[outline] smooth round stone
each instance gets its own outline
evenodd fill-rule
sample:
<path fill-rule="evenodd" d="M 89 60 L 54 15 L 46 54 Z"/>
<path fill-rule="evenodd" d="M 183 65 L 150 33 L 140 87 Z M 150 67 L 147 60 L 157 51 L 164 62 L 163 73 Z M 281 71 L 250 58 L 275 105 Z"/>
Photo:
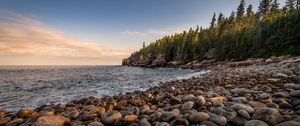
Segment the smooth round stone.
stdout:
<path fill-rule="evenodd" d="M 135 115 L 128 115 L 124 116 L 124 117 L 120 119 L 115 122 L 115 125 L 120 126 L 128 125 L 132 123 L 136 122 L 138 117 Z"/>
<path fill-rule="evenodd" d="M 228 121 L 232 121 L 235 117 L 236 119 L 237 114 L 236 111 L 232 110 L 234 109 L 228 108 L 223 108 L 219 107 L 214 110 L 213 111 L 214 114 L 224 116 L 227 120 Z"/>
<path fill-rule="evenodd" d="M 220 97 L 216 97 L 210 98 L 206 101 L 213 103 L 222 103 L 228 100 L 227 99 L 227 98 L 222 96 L 218 96 Z"/>
<path fill-rule="evenodd" d="M 194 102 L 190 101 L 186 102 L 182 105 L 182 110 L 191 110 L 193 108 L 194 104 Z"/>
<path fill-rule="evenodd" d="M 69 116 L 71 119 L 75 119 L 79 117 L 80 113 L 76 110 L 74 111 L 72 111 L 69 115 Z"/>
<path fill-rule="evenodd" d="M 193 123 L 198 123 L 202 121 L 208 120 L 210 117 L 211 116 L 204 112 L 195 112 L 191 114 L 189 118 L 189 120 Z"/>
<path fill-rule="evenodd" d="M 256 101 L 251 101 L 250 100 L 249 105 L 255 108 L 261 108 L 266 107 L 266 104 Z"/>
<path fill-rule="evenodd" d="M 99 110 L 96 106 L 92 105 L 89 105 L 85 107 L 82 111 L 87 111 L 92 114 L 93 112 L 93 114 L 99 112 Z"/>
<path fill-rule="evenodd" d="M 194 101 L 195 100 L 195 96 L 193 94 L 189 94 L 189 95 L 184 96 L 182 99 L 183 102 L 190 101 Z"/>
<path fill-rule="evenodd" d="M 0 116 L 2 116 L 6 114 L 7 112 L 1 109 L 0 110 Z"/>
<path fill-rule="evenodd" d="M 285 101 L 282 102 L 278 104 L 280 108 L 288 109 L 294 107 L 292 105 Z"/>
<path fill-rule="evenodd" d="M 120 112 L 113 110 L 114 111 L 109 111 L 105 113 L 104 112 L 101 116 L 101 121 L 106 124 L 114 124 L 117 120 L 121 119 L 122 116 Z"/>
<path fill-rule="evenodd" d="M 225 126 L 227 123 L 227 119 L 223 116 L 215 115 L 211 115 L 209 119 L 209 121 L 211 121 L 221 126 Z"/>
<path fill-rule="evenodd" d="M 81 120 L 84 121 L 92 120 L 96 118 L 98 115 L 96 114 L 90 114 L 82 116 Z"/>
<path fill-rule="evenodd" d="M 263 107 L 265 108 L 259 108 L 255 110 L 252 116 L 252 119 L 255 119 L 264 121 L 268 124 L 271 125 L 275 125 L 282 121 L 283 119 L 283 118 L 278 110 L 273 108 Z"/>
<path fill-rule="evenodd" d="M 140 112 L 142 113 L 146 113 L 150 111 L 150 107 L 147 105 L 142 105 L 144 106 L 140 107 Z"/>
<path fill-rule="evenodd" d="M 196 97 L 195 101 L 197 105 L 202 106 L 204 106 L 206 102 L 205 97 L 203 96 L 199 96 L 197 97 Z"/>
<path fill-rule="evenodd" d="M 178 118 L 170 122 L 170 125 L 173 126 L 179 126 L 177 125 L 184 126 L 189 126 L 189 124 L 188 120 L 182 118 Z"/>
<path fill-rule="evenodd" d="M 267 93 L 263 93 L 259 95 L 259 97 L 262 101 L 263 100 L 267 99 L 271 97 L 271 95 Z"/>
<path fill-rule="evenodd" d="M 0 126 L 4 126 L 11 121 L 11 117 L 3 117 L 5 118 L 0 118 Z"/>
<path fill-rule="evenodd" d="M 155 112 L 155 113 L 150 115 L 150 121 L 152 122 L 156 121 L 160 121 L 162 117 L 162 113 L 160 112 Z"/>
<path fill-rule="evenodd" d="M 162 115 L 162 121 L 166 122 L 170 122 L 170 121 L 175 119 L 179 117 L 180 114 L 176 112 L 164 112 Z"/>
<path fill-rule="evenodd" d="M 283 122 L 275 126 L 300 126 L 300 122 L 292 121 L 285 121 L 287 122 Z"/>
<path fill-rule="evenodd" d="M 202 121 L 200 124 L 200 126 L 219 126 L 213 122 L 209 121 Z"/>
<path fill-rule="evenodd" d="M 154 125 L 156 126 L 170 126 L 170 124 L 166 122 L 159 122 Z"/>
<path fill-rule="evenodd" d="M 238 109 L 238 114 L 245 118 L 245 119 L 249 119 L 247 120 L 251 119 L 251 117 L 247 111 L 242 109 L 240 109 L 239 111 Z"/>
<path fill-rule="evenodd" d="M 242 103 L 246 103 L 247 101 L 248 100 L 244 97 L 235 97 L 237 98 L 232 98 L 231 101 L 233 102 Z"/>
<path fill-rule="evenodd" d="M 88 126 L 104 126 L 101 122 L 95 121 L 96 122 L 92 122 L 87 125 Z"/>
<path fill-rule="evenodd" d="M 297 85 L 293 83 L 286 83 L 288 84 L 284 84 L 284 88 L 289 89 L 296 89 L 294 90 L 300 89 L 300 85 Z"/>
<path fill-rule="evenodd" d="M 248 120 L 245 119 L 245 118 L 238 116 L 231 122 L 234 124 L 238 126 L 243 126 Z"/>
<path fill-rule="evenodd" d="M 23 118 L 28 115 L 34 113 L 34 111 L 30 109 L 22 109 L 18 111 L 17 116 L 21 118 Z"/>
<path fill-rule="evenodd" d="M 62 116 L 56 116 L 52 115 L 50 116 L 42 116 L 38 118 L 35 124 L 35 126 L 64 126 L 66 124 L 70 123 L 70 120 Z"/>
<path fill-rule="evenodd" d="M 251 120 L 247 122 L 246 122 L 244 126 L 267 126 L 269 125 L 264 122 L 260 120 Z"/>
<path fill-rule="evenodd" d="M 141 99 L 137 98 L 136 99 L 132 99 L 131 101 L 132 105 L 137 106 L 139 107 L 144 105 L 145 103 L 145 101 Z"/>
<path fill-rule="evenodd" d="M 140 126 L 152 126 L 150 122 L 145 118 L 144 118 L 140 120 L 139 123 Z"/>
<path fill-rule="evenodd" d="M 272 95 L 274 97 L 282 98 L 286 98 L 290 97 L 288 93 L 282 92 L 277 92 Z"/>
<path fill-rule="evenodd" d="M 17 126 L 24 122 L 24 119 L 22 118 L 17 118 L 13 120 L 6 124 L 6 126 Z M 1 125 L 1 124 L 0 123 L 0 125 Z"/>
<path fill-rule="evenodd" d="M 300 95 L 300 90 L 294 90 L 290 92 L 290 96 L 294 97 L 298 97 L 299 99 Z"/>
<path fill-rule="evenodd" d="M 243 104 L 238 103 L 231 106 L 231 108 L 235 110 L 241 110 L 242 109 L 246 111 L 251 114 L 252 113 L 254 112 L 254 109 L 250 106 Z"/>
<path fill-rule="evenodd" d="M 234 88 L 236 89 L 232 89 L 231 91 L 233 94 L 237 94 L 239 96 L 243 96 L 251 92 L 247 89 L 245 88 Z"/>

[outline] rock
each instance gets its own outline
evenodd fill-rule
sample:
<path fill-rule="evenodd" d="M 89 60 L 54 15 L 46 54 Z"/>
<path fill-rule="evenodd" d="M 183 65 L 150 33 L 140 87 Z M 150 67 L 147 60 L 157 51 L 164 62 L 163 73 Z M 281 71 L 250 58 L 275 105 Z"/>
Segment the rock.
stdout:
<path fill-rule="evenodd" d="M 284 98 L 288 98 L 289 96 L 289 94 L 284 92 L 277 92 L 272 95 L 273 97 Z"/>
<path fill-rule="evenodd" d="M 189 122 L 185 119 L 181 118 L 178 118 L 176 119 L 172 121 L 171 121 L 170 125 L 173 126 L 179 126 L 177 125 L 184 126 L 189 126 Z"/>
<path fill-rule="evenodd" d="M 170 122 L 170 121 L 175 119 L 179 117 L 180 114 L 176 112 L 164 112 L 162 115 L 162 121 L 166 122 Z"/>
<path fill-rule="evenodd" d="M 0 109 L 0 117 L 6 114 L 7 112 L 4 110 Z"/>
<path fill-rule="evenodd" d="M 274 75 L 274 77 L 285 78 L 287 78 L 289 76 L 283 73 L 278 73 Z"/>
<path fill-rule="evenodd" d="M 139 123 L 140 126 L 152 126 L 150 122 L 145 118 L 144 118 L 140 120 Z"/>
<path fill-rule="evenodd" d="M 22 118 L 15 118 L 15 119 L 6 124 L 6 126 L 17 126 L 24 122 L 25 120 Z M 0 125 L 1 126 L 1 123 Z"/>
<path fill-rule="evenodd" d="M 285 101 L 284 101 L 278 104 L 280 108 L 287 109 L 292 108 L 294 106 Z"/>
<path fill-rule="evenodd" d="M 234 124 L 238 126 L 243 126 L 248 120 L 245 119 L 245 118 L 238 116 L 231 122 Z"/>
<path fill-rule="evenodd" d="M 251 120 L 247 122 L 246 122 L 244 126 L 267 126 L 269 125 L 264 122 L 259 120 Z"/>
<path fill-rule="evenodd" d="M 227 120 L 228 122 L 234 120 L 232 119 L 236 118 L 237 114 L 233 109 L 229 108 L 223 108 L 219 107 L 214 110 L 213 111 L 214 114 L 224 116 Z"/>
<path fill-rule="evenodd" d="M 87 115 L 83 115 L 81 118 L 82 121 L 86 121 L 95 119 L 98 115 L 96 114 L 85 114 Z"/>
<path fill-rule="evenodd" d="M 246 110 L 249 114 L 250 112 L 250 114 L 254 112 L 254 109 L 250 106 L 243 104 L 238 103 L 231 106 L 231 108 L 235 110 L 240 110 L 241 109 Z"/>
<path fill-rule="evenodd" d="M 145 101 L 139 98 L 134 98 L 136 99 L 132 99 L 131 102 L 132 105 L 137 106 L 139 107 L 144 105 L 145 103 Z"/>
<path fill-rule="evenodd" d="M 17 116 L 21 118 L 25 118 L 24 117 L 33 113 L 34 113 L 34 111 L 30 109 L 22 109 L 18 111 Z"/>
<path fill-rule="evenodd" d="M 3 117 L 5 118 L 0 118 L 0 126 L 4 126 L 11 121 L 11 117 Z"/>
<path fill-rule="evenodd" d="M 227 119 L 223 116 L 216 115 L 212 115 L 211 117 L 210 115 L 209 121 L 211 121 L 221 126 L 225 126 L 227 123 Z"/>
<path fill-rule="evenodd" d="M 192 101 L 194 101 L 195 97 L 193 94 L 189 94 L 189 95 L 184 96 L 182 99 L 183 102 Z"/>
<path fill-rule="evenodd" d="M 182 110 L 191 110 L 193 108 L 194 104 L 194 102 L 190 101 L 186 102 L 182 105 Z"/>
<path fill-rule="evenodd" d="M 117 126 L 121 126 L 128 125 L 132 123 L 136 122 L 138 117 L 135 115 L 127 115 L 122 118 L 116 121 L 115 124 Z"/>
<path fill-rule="evenodd" d="M 236 89 L 232 89 L 231 91 L 233 94 L 237 94 L 239 96 L 243 96 L 251 92 L 247 89 L 245 88 L 234 88 Z"/>
<path fill-rule="evenodd" d="M 259 95 L 259 97 L 262 101 L 263 100 L 267 99 L 271 97 L 271 95 L 267 93 L 263 93 Z"/>
<path fill-rule="evenodd" d="M 247 120 L 251 119 L 251 117 L 247 111 L 243 109 L 239 109 L 241 110 L 238 110 L 238 114 L 245 118 L 245 119 L 249 119 Z"/>
<path fill-rule="evenodd" d="M 233 102 L 242 103 L 246 103 L 247 101 L 248 100 L 244 97 L 238 97 L 236 98 L 232 98 L 231 101 Z"/>
<path fill-rule="evenodd" d="M 101 122 L 95 121 L 96 122 L 92 122 L 87 125 L 88 126 L 104 126 Z"/>
<path fill-rule="evenodd" d="M 125 110 L 127 105 L 127 101 L 126 100 L 122 100 L 120 101 L 119 101 L 115 107 L 116 109 L 121 110 Z"/>
<path fill-rule="evenodd" d="M 154 125 L 156 126 L 170 126 L 170 124 L 166 122 L 159 122 Z"/>
<path fill-rule="evenodd" d="M 202 121 L 200 124 L 200 126 L 219 126 L 213 122 L 209 121 Z"/>
<path fill-rule="evenodd" d="M 73 111 L 69 114 L 69 116 L 71 119 L 76 119 L 80 114 L 77 110 Z"/>
<path fill-rule="evenodd" d="M 56 116 L 52 115 L 50 116 L 43 116 L 39 117 L 35 123 L 35 126 L 62 126 L 66 125 L 70 123 L 70 120 L 62 116 Z"/>
<path fill-rule="evenodd" d="M 205 97 L 201 96 L 199 96 L 195 98 L 195 101 L 198 106 L 204 106 L 206 102 Z"/>
<path fill-rule="evenodd" d="M 121 119 L 122 116 L 120 112 L 113 110 L 114 111 L 109 111 L 105 113 L 104 112 L 101 116 L 101 121 L 106 124 L 114 124 L 117 120 Z"/>
<path fill-rule="evenodd" d="M 256 109 L 255 110 L 252 116 L 252 119 L 256 119 L 264 121 L 270 125 L 275 125 L 282 121 L 283 119 L 280 113 L 277 109 L 265 107 L 264 108 L 260 108 Z"/>
<path fill-rule="evenodd" d="M 194 124 L 198 123 L 202 121 L 208 120 L 210 117 L 207 113 L 201 112 L 195 112 L 191 114 L 189 118 L 190 122 L 194 123 Z"/>
<path fill-rule="evenodd" d="M 142 105 L 144 106 L 140 107 L 140 112 L 142 113 L 146 113 L 150 111 L 150 107 L 147 105 Z"/>
<path fill-rule="evenodd" d="M 300 85 L 297 85 L 293 83 L 286 83 L 288 84 L 284 84 L 284 88 L 289 89 L 294 89 L 295 90 L 300 89 Z"/>
<path fill-rule="evenodd" d="M 283 122 L 275 126 L 300 126 L 300 122 L 292 121 L 285 121 L 287 122 Z"/>
<path fill-rule="evenodd" d="M 298 97 L 299 99 L 300 95 L 300 90 L 294 90 L 290 92 L 290 96 L 294 97 Z"/>
<path fill-rule="evenodd" d="M 222 103 L 228 100 L 226 99 L 228 98 L 221 96 L 218 97 L 210 98 L 207 100 L 208 102 L 217 103 Z"/>
<path fill-rule="evenodd" d="M 266 104 L 259 102 L 255 101 L 251 101 L 250 100 L 249 105 L 255 108 L 261 108 L 266 107 Z"/>
<path fill-rule="evenodd" d="M 160 112 L 155 112 L 155 113 L 150 115 L 150 121 L 152 122 L 156 121 L 160 121 L 162 117 L 162 113 Z"/>

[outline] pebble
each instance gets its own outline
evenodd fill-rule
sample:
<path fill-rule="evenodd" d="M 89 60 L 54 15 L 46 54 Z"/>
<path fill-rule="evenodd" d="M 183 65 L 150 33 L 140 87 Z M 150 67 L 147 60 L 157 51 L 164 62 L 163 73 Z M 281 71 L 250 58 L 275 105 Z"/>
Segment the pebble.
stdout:
<path fill-rule="evenodd" d="M 3 117 L 5 118 L 0 118 L 0 126 L 4 126 L 5 125 L 11 121 L 11 117 Z"/>
<path fill-rule="evenodd" d="M 170 122 L 170 121 L 175 119 L 179 117 L 180 114 L 176 112 L 164 112 L 162 115 L 162 121 L 166 122 Z"/>
<path fill-rule="evenodd" d="M 283 122 L 275 126 L 300 126 L 300 122 L 294 121 L 285 121 L 287 122 Z"/>
<path fill-rule="evenodd" d="M 204 106 L 206 102 L 206 100 L 204 96 L 200 96 L 196 97 L 195 101 L 198 106 Z"/>
<path fill-rule="evenodd" d="M 211 121 L 221 126 L 225 126 L 227 123 L 227 119 L 223 116 L 215 115 L 211 115 L 209 119 L 209 121 Z"/>
<path fill-rule="evenodd" d="M 140 120 L 139 123 L 140 126 L 152 126 L 150 122 L 145 118 L 144 118 Z"/>
<path fill-rule="evenodd" d="M 269 125 L 264 122 L 259 120 L 251 120 L 247 122 L 246 122 L 244 126 L 267 126 Z"/>
<path fill-rule="evenodd" d="M 251 120 L 251 116 L 249 114 L 246 110 L 240 109 L 239 111 L 238 109 L 238 114 L 242 116 L 244 118 L 249 120 L 250 118 Z"/>
<path fill-rule="evenodd" d="M 206 101 L 213 103 L 222 103 L 228 100 L 227 99 L 227 98 L 222 96 L 218 96 L 220 97 L 216 97 L 210 98 Z"/>
<path fill-rule="evenodd" d="M 191 122 L 192 123 L 198 123 L 202 121 L 208 120 L 210 117 L 211 116 L 204 112 L 195 112 L 191 114 L 189 118 L 189 119 Z"/>
<path fill-rule="evenodd" d="M 184 96 L 182 99 L 183 102 L 192 101 L 196 100 L 195 99 L 195 96 L 193 94 L 189 94 L 189 95 Z"/>
<path fill-rule="evenodd" d="M 290 96 L 294 97 L 298 97 L 299 99 L 300 95 L 300 90 L 294 90 L 290 92 Z"/>
<path fill-rule="evenodd" d="M 233 110 L 238 110 L 242 109 L 246 111 L 251 114 L 254 112 L 254 109 L 250 106 L 244 104 L 238 103 L 231 106 L 231 108 L 235 109 Z"/>
<path fill-rule="evenodd" d="M 34 113 L 34 111 L 30 109 L 22 109 L 18 111 L 17 116 L 21 118 L 22 118 L 33 113 Z"/>
<path fill-rule="evenodd" d="M 194 102 L 190 101 L 186 102 L 182 105 L 182 110 L 191 110 L 193 108 L 194 104 Z"/>
<path fill-rule="evenodd" d="M 182 118 L 178 118 L 170 122 L 170 125 L 173 126 L 189 126 L 189 124 L 188 120 Z"/>
<path fill-rule="evenodd" d="M 62 116 L 56 116 L 52 115 L 50 116 L 43 116 L 39 117 L 35 123 L 35 126 L 63 126 L 71 122 L 70 121 L 70 120 Z"/>
<path fill-rule="evenodd" d="M 235 117 L 236 119 L 237 115 L 236 111 L 232 110 L 234 109 L 228 108 L 223 108 L 219 107 L 213 110 L 213 112 L 214 114 L 224 116 L 227 120 L 228 121 L 232 121 Z"/>
<path fill-rule="evenodd" d="M 264 121 L 270 125 L 275 125 L 282 121 L 283 119 L 282 115 L 280 113 L 277 109 L 265 107 L 263 108 L 259 108 L 255 110 L 252 116 L 252 119 L 255 119 Z"/>
<path fill-rule="evenodd" d="M 104 112 L 101 116 L 101 121 L 106 124 L 114 124 L 117 120 L 121 119 L 122 116 L 120 112 L 113 110 L 114 111 L 109 111 L 105 113 Z"/>
<path fill-rule="evenodd" d="M 103 126 L 105 125 L 100 122 L 96 121 L 94 122 L 92 122 L 87 125 L 88 126 Z"/>

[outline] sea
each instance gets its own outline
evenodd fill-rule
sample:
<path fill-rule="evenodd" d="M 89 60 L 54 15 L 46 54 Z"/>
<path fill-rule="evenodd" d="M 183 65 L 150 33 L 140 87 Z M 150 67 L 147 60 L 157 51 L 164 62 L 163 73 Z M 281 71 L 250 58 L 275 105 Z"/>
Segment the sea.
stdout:
<path fill-rule="evenodd" d="M 145 68 L 121 66 L 0 66 L 0 109 L 13 112 L 23 108 L 34 108 L 43 105 L 49 104 L 66 103 L 76 99 L 86 98 L 90 96 L 99 97 L 106 95 L 110 96 L 133 91 L 136 90 L 146 90 L 151 87 L 156 86 L 163 82 L 175 80 L 186 79 L 207 73 L 207 71 L 173 68 Z"/>

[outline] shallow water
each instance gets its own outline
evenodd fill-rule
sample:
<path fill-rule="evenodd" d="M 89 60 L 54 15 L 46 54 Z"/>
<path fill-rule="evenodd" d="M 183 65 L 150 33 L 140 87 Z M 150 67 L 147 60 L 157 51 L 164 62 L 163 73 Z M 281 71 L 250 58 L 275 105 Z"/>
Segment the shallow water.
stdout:
<path fill-rule="evenodd" d="M 91 96 L 100 97 L 104 95 L 113 95 L 130 91 L 139 90 L 145 90 L 162 82 L 178 79 L 188 78 L 202 74 L 202 72 L 184 69 L 162 68 L 153 69 L 132 67 L 114 66 L 0 66 L 0 108 L 9 111 L 15 111 L 24 108 L 33 108 L 42 105 L 52 103 L 65 103 L 75 99 L 78 99 Z"/>

